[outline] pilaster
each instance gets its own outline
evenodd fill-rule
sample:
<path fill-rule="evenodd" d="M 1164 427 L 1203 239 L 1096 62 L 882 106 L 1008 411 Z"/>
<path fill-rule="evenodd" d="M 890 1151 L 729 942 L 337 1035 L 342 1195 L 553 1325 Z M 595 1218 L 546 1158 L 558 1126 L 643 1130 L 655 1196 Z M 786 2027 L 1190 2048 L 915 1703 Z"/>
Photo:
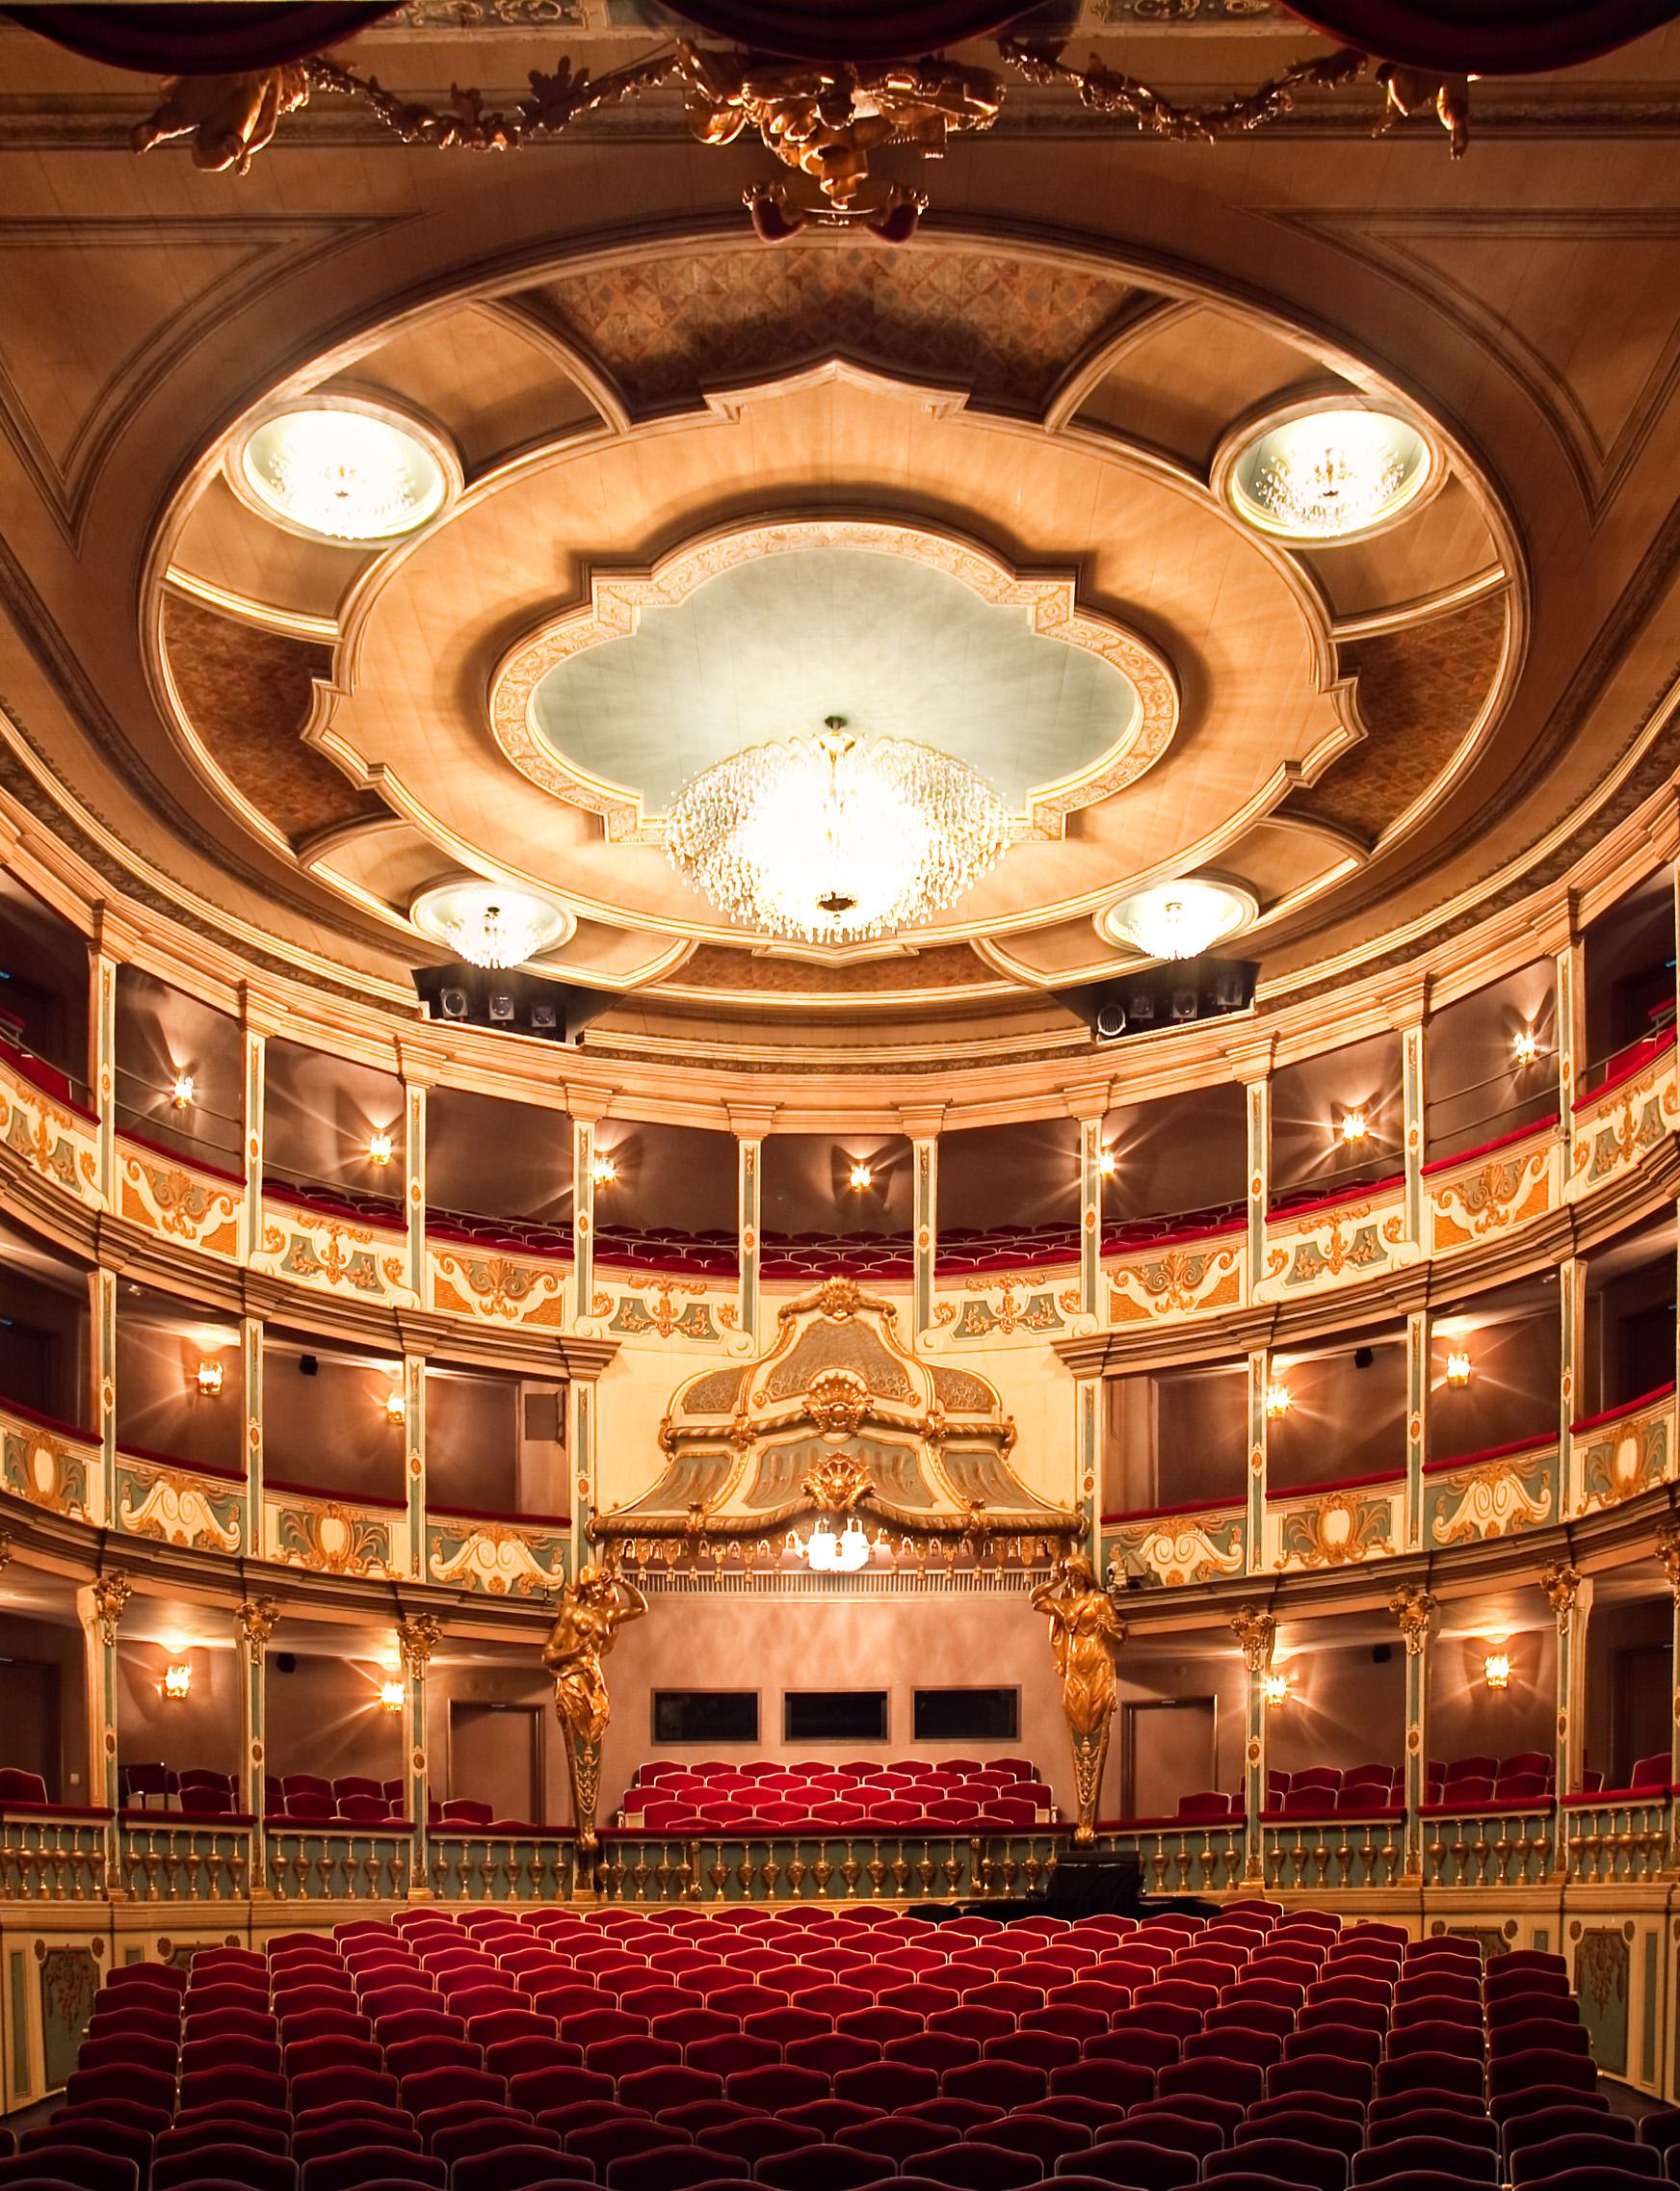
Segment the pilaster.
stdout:
<path fill-rule="evenodd" d="M 1098 1554 L 1098 1520 L 1104 1470 L 1103 1438 L 1106 1415 L 1102 1379 L 1095 1377 L 1079 1377 L 1074 1386 L 1077 1440 L 1076 1505 L 1084 1518 L 1086 1548 L 1095 1570 Z"/>
<path fill-rule="evenodd" d="M 253 1900 L 270 1894 L 266 1859 L 266 1649 L 280 1617 L 275 1599 L 261 1597 L 243 1600 L 235 1614 L 241 1664 L 241 1793 L 239 1807 L 252 1817 L 249 1891 Z"/>
<path fill-rule="evenodd" d="M 1664 1570 L 1670 1594 L 1672 1654 L 1671 1668 L 1672 1689 L 1670 1722 L 1670 1786 L 1680 1786 L 1680 1518 L 1669 1518 L 1657 1531 L 1654 1555 Z"/>
<path fill-rule="evenodd" d="M 121 1615 L 132 1595 L 132 1583 L 124 1573 L 111 1570 L 76 1593 L 76 1607 L 83 1630 L 89 1748 L 88 1803 L 110 1812 L 105 1828 L 104 1890 L 111 1899 L 126 1899 L 120 1869 L 118 1814 L 120 1794 L 117 1713 L 117 1637 Z"/>
<path fill-rule="evenodd" d="M 1409 1882 L 1421 1883 L 1423 1870 L 1421 1811 L 1428 1795 L 1428 1710 L 1431 1631 L 1436 1600 L 1424 1587 L 1408 1584 L 1390 1597 L 1390 1608 L 1398 1622 L 1405 1647 L 1404 1840 L 1404 1877 Z"/>
<path fill-rule="evenodd" d="M 573 1117 L 573 1194 L 572 1201 L 573 1262 L 572 1322 L 574 1329 L 591 1314 L 593 1288 L 592 1271 L 593 1265 L 595 1130 L 593 1119 Z"/>
<path fill-rule="evenodd" d="M 242 1263 L 249 1264 L 263 1237 L 263 1197 L 265 1115 L 266 1036 L 247 1023 L 244 1032 L 244 1138 L 245 1202 L 242 1213 L 239 1251 Z"/>
<path fill-rule="evenodd" d="M 1566 1183 L 1574 1177 L 1573 1152 L 1574 1135 L 1573 1106 L 1578 1073 L 1587 1061 L 1585 1011 L 1586 991 L 1583 938 L 1573 933 L 1568 943 L 1556 954 L 1556 999 L 1558 1100 L 1562 1154 L 1562 1177 Z"/>
<path fill-rule="evenodd" d="M 426 1244 L 427 1181 L 426 1176 L 427 1086 L 404 1077 L 404 1117 L 405 1215 L 408 1282 L 422 1310 L 430 1307 Z"/>
<path fill-rule="evenodd" d="M 1266 1270 L 1267 1217 L 1270 1196 L 1271 1085 L 1269 1065 L 1251 1075 L 1244 1075 L 1247 1160 L 1247 1298 L 1255 1300 Z"/>
<path fill-rule="evenodd" d="M 1555 1785 L 1559 1799 L 1579 1789 L 1582 1782 L 1585 1723 L 1586 1647 L 1593 1592 L 1592 1582 L 1565 1560 L 1552 1563 L 1541 1571 L 1540 1583 L 1555 1616 L 1557 1640 L 1556 1661 Z M 1561 1831 L 1555 1837 L 1555 1867 L 1561 1877 L 1566 1873 L 1566 1837 Z"/>
<path fill-rule="evenodd" d="M 265 1503 L 266 1460 L 264 1431 L 264 1325 L 259 1318 L 248 1316 L 241 1320 L 241 1383 L 242 1435 L 247 1485 L 248 1518 L 247 1549 L 249 1556 L 260 1559 L 267 1556 Z"/>
<path fill-rule="evenodd" d="M 406 1354 L 403 1360 L 402 1382 L 406 1460 L 405 1482 L 408 1571 L 422 1582 L 426 1580 L 426 1518 L 427 1497 L 426 1460 L 426 1361 L 423 1356 Z"/>
<path fill-rule="evenodd" d="M 1422 1542 L 1430 1386 L 1431 1324 L 1427 1310 L 1417 1310 L 1408 1315 L 1406 1333 L 1406 1372 L 1407 1405 L 1405 1431 L 1405 1543 L 1407 1550 L 1420 1550 Z"/>
<path fill-rule="evenodd" d="M 1232 1614 L 1230 1624 L 1241 1645 L 1247 1675 L 1247 1726 L 1244 1761 L 1245 1842 L 1243 1885 L 1255 1887 L 1264 1886 L 1263 1816 L 1268 1788 L 1266 1679 L 1272 1670 L 1276 1637 L 1276 1617 L 1261 1606 L 1247 1603 Z"/>
<path fill-rule="evenodd" d="M 938 1136 L 931 1134 L 911 1138 L 913 1202 L 914 1277 L 913 1283 L 913 1329 L 920 1339 L 933 1325 L 937 1240 L 937 1201 Z M 1100 1255 L 1100 1208 L 1099 1204 L 1098 1250 Z"/>
<path fill-rule="evenodd" d="M 101 1265 L 89 1273 L 92 1343 L 92 1402 L 100 1447 L 100 1476 L 97 1499 L 97 1523 L 108 1529 L 116 1526 L 117 1436 L 117 1273 Z"/>
<path fill-rule="evenodd" d="M 753 1343 L 757 1341 L 760 1310 L 760 1275 L 762 1214 L 762 1139 L 738 1137 L 738 1320 L 742 1331 Z"/>
<path fill-rule="evenodd" d="M 590 1557 L 590 1527 L 596 1504 L 594 1432 L 594 1382 L 574 1377 L 566 1385 L 566 1448 L 571 1473 L 572 1570 L 573 1577 Z"/>
<path fill-rule="evenodd" d="M 96 1177 L 99 1194 L 107 1210 L 116 1207 L 116 992 L 118 959 L 107 946 L 106 927 L 102 920 L 90 958 L 89 1081 L 92 1106 L 97 1115 L 96 1152 Z"/>
<path fill-rule="evenodd" d="M 427 1667 L 441 1633 L 441 1623 L 435 1615 L 422 1614 L 398 1620 L 396 1629 L 405 1683 L 404 1717 L 407 1755 L 405 1764 L 408 1812 L 414 1828 L 407 1899 L 420 1900 L 433 1898 L 429 1846 L 430 1782 L 428 1749 Z"/>
<path fill-rule="evenodd" d="M 1570 1424 L 1579 1416 L 1584 1389 L 1585 1347 L 1586 1264 L 1583 1258 L 1569 1256 L 1560 1263 L 1558 1273 L 1560 1318 L 1559 1517 L 1566 1521 L 1574 1512 L 1576 1490 Z"/>
<path fill-rule="evenodd" d="M 1422 1018 L 1401 1028 L 1403 1081 L 1405 1239 L 1425 1250 L 1424 1227 L 1423 1167 L 1427 1149 L 1426 1127 L 1426 1055 L 1425 1029 Z"/>
<path fill-rule="evenodd" d="M 1247 1451 L 1245 1491 L 1246 1571 L 1252 1575 L 1265 1571 L 1269 1430 L 1267 1396 L 1272 1376 L 1270 1352 L 1263 1349 L 1247 1355 Z"/>
<path fill-rule="evenodd" d="M 1094 1318 L 1098 1313 L 1101 1246 L 1102 1194 L 1101 1153 L 1102 1115 L 1080 1118 L 1080 1271 L 1079 1303 L 1081 1313 Z"/>

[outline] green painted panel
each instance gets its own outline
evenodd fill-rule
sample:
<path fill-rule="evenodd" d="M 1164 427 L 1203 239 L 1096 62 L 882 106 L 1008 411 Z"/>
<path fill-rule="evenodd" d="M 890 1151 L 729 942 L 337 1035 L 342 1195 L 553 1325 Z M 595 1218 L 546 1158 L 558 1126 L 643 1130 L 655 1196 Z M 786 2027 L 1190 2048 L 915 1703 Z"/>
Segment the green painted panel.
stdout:
<path fill-rule="evenodd" d="M 9 1958 L 9 2013 L 12 2028 L 12 2093 L 14 2099 L 25 2098 L 31 2091 L 29 2060 L 25 1959 L 22 1951 L 13 1951 Z"/>
<path fill-rule="evenodd" d="M 1584 1929 L 1576 1947 L 1575 1985 L 1583 2022 L 1587 2027 L 1594 2059 L 1600 2071 L 1615 2075 L 1626 2075 L 1629 2056 L 1629 1984 L 1632 1944 L 1620 1926 Z"/>
<path fill-rule="evenodd" d="M 98 1969 L 92 1952 L 86 1948 L 64 1947 L 48 1950 L 40 1960 L 39 1984 L 41 2011 L 43 2077 L 47 2090 L 61 2089 L 73 2070 L 98 1985 Z"/>
<path fill-rule="evenodd" d="M 1657 2071 L 1658 1969 L 1658 1933 L 1653 1927 L 1646 1932 L 1644 1940 L 1641 2070 L 1641 2080 L 1648 2085 L 1655 2085 Z"/>

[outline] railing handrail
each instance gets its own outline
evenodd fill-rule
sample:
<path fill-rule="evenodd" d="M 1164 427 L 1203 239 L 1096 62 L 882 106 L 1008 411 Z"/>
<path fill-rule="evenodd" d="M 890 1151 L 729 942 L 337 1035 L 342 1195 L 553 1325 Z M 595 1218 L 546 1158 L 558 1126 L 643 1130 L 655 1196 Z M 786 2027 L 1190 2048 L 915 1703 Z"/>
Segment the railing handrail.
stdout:
<path fill-rule="evenodd" d="M 444 1518 L 482 1521 L 519 1527 L 549 1528 L 570 1528 L 570 1516 L 559 1516 L 506 1513 L 441 1503 L 427 1499 L 426 1510 L 428 1517 L 437 1516 Z"/>
<path fill-rule="evenodd" d="M 1639 1412 L 1674 1395 L 1676 1388 L 1675 1380 L 1670 1381 L 1640 1396 L 1590 1415 L 1572 1420 L 1569 1427 L 1571 1435 L 1579 1435 Z"/>
<path fill-rule="evenodd" d="M 244 1468 L 229 1468 L 218 1465 L 194 1461 L 181 1456 L 147 1449 L 118 1439 L 117 1446 L 118 1457 L 139 1462 L 144 1465 L 180 1470 L 190 1474 L 199 1475 L 244 1487 L 248 1485 L 249 1479 Z"/>
<path fill-rule="evenodd" d="M 1513 1129 L 1509 1132 L 1465 1150 L 1429 1160 L 1421 1166 L 1421 1176 L 1430 1177 L 1457 1166 L 1478 1161 L 1522 1141 L 1553 1133 L 1559 1124 L 1560 1115 L 1555 1109 L 1544 1117 Z"/>
<path fill-rule="evenodd" d="M 1424 1474 L 1428 1475 L 1485 1464 L 1520 1453 L 1538 1450 L 1559 1444 L 1559 1431 L 1553 1428 L 1497 1445 L 1464 1454 L 1427 1459 L 1424 1464 Z"/>
<path fill-rule="evenodd" d="M 407 1504 L 406 1497 L 389 1497 L 360 1491 L 353 1491 L 307 1486 L 273 1477 L 265 1479 L 264 1491 L 302 1497 L 346 1507 L 368 1507 L 382 1511 L 406 1512 Z"/>
<path fill-rule="evenodd" d="M 1189 1514 L 1244 1513 L 1246 1506 L 1245 1495 L 1240 1492 L 1214 1498 L 1184 1501 L 1168 1505 L 1103 1515 L 1099 1518 L 1099 1527 L 1121 1526 L 1133 1523 L 1170 1518 Z"/>
<path fill-rule="evenodd" d="M 1404 1462 L 1395 1466 L 1352 1478 L 1326 1480 L 1299 1487 L 1268 1488 L 1266 1494 L 1268 1501 L 1291 1499 L 1315 1498 L 1330 1492 L 1353 1491 L 1404 1483 L 1407 1472 Z"/>

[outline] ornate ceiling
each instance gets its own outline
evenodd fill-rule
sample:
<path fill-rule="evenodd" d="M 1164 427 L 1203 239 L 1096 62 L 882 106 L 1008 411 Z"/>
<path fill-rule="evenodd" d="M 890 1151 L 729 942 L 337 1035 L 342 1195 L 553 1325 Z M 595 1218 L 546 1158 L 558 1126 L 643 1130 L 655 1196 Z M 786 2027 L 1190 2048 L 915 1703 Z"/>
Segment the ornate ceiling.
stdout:
<path fill-rule="evenodd" d="M 435 952 L 408 919 L 418 893 L 460 873 L 540 887 L 577 916 L 550 969 L 681 1028 L 870 1024 L 970 1013 L 976 1030 L 1132 963 L 1100 915 L 1142 884 L 1198 872 L 1239 884 L 1259 909 L 1243 945 L 1277 998 L 1415 950 L 1591 840 L 1660 766 L 1680 330 L 1680 243 L 1652 117 L 1680 112 L 1680 35 L 1665 32 L 1571 76 L 1487 88 L 1464 162 L 1432 128 L 1372 142 L 1368 113 L 1333 98 L 1253 140 L 1167 145 L 1031 99 L 943 163 L 922 229 L 897 249 L 820 226 L 770 248 L 738 216 L 761 154 L 694 145 L 657 96 L 505 163 L 401 145 L 316 101 L 238 179 L 125 148 L 146 88 L 4 31 L 9 91 L 0 107 L 0 697 L 11 724 L 1 793 L 198 942 L 392 1007 Z M 825 714 L 958 752 L 990 779 L 1016 817 L 1010 848 L 976 887 L 921 932 L 831 952 L 742 933 L 674 876 L 660 817 L 686 778 L 744 743 L 813 729 Z M 226 462 L 254 419 L 307 393 L 370 403 L 418 423 L 459 461 L 459 489 L 432 521 L 385 547 L 345 547 L 279 527 L 230 488 Z M 1305 396 L 1389 408 L 1419 426 L 1438 459 L 1431 491 L 1395 523 L 1342 545 L 1292 547 L 1241 522 L 1221 488 L 1233 441 Z M 1273 73 L 1314 41 L 1271 12 L 1118 33 L 1110 57 L 1210 95 Z M 407 22 L 364 38 L 357 60 L 406 94 L 553 64 L 547 41 L 516 23 L 465 40 Z"/>

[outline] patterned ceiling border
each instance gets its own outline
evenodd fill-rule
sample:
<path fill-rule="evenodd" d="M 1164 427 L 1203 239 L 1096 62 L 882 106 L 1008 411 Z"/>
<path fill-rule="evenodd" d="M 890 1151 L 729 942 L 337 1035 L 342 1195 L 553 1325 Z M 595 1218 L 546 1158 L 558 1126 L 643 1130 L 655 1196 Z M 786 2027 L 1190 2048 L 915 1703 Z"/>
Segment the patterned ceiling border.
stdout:
<path fill-rule="evenodd" d="M 1140 779 L 1167 752 L 1177 727 L 1180 702 L 1176 681 L 1167 660 L 1130 631 L 1077 606 L 1075 581 L 1068 577 L 1021 577 L 998 558 L 954 537 L 895 520 L 816 518 L 745 526 L 677 549 L 643 576 L 623 571 L 591 572 L 589 601 L 539 627 L 504 657 L 489 680 L 488 712 L 491 732 L 506 757 L 538 786 L 602 820 L 608 842 L 663 846 L 666 817 L 644 811 L 640 794 L 569 765 L 540 734 L 533 715 L 537 691 L 548 673 L 591 647 L 634 634 L 644 609 L 678 607 L 714 577 L 766 558 L 830 548 L 905 558 L 956 578 L 988 605 L 1026 608 L 1034 636 L 1082 648 L 1121 673 L 1137 695 L 1140 708 L 1127 731 L 1087 769 L 1028 790 L 1025 813 L 1011 822 L 1015 836 L 1057 841 L 1067 815 L 1112 796 Z"/>

